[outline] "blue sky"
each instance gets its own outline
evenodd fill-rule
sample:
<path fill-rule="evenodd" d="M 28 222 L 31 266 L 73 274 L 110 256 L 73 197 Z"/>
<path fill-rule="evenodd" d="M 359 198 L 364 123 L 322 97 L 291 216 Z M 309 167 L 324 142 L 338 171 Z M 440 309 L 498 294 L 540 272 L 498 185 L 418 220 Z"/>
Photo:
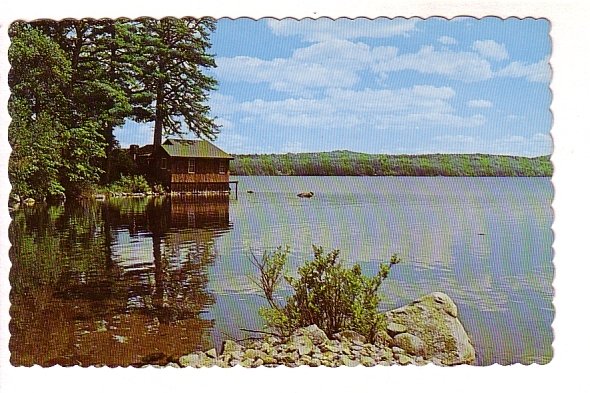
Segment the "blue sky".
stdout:
<path fill-rule="evenodd" d="M 212 39 L 212 51 L 216 56 L 217 68 L 212 71 L 219 84 L 217 90 L 211 93 L 209 103 L 222 128 L 215 144 L 230 153 L 273 153 L 348 150 L 372 153 L 408 154 L 435 153 L 485 153 L 528 156 L 546 155 L 552 152 L 550 132 L 552 122 L 550 80 L 550 25 L 548 20 L 483 18 L 427 19 L 323 19 L 318 20 L 220 19 Z M 151 143 L 153 125 L 128 122 L 116 135 L 123 145 Z"/>

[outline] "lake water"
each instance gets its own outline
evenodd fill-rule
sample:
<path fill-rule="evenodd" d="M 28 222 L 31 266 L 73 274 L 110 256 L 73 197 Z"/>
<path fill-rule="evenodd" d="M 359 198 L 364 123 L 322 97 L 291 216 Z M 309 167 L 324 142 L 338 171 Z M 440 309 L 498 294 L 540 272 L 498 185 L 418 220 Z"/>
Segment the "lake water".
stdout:
<path fill-rule="evenodd" d="M 553 290 L 551 180 L 547 178 L 285 177 L 239 177 L 239 196 L 211 198 L 195 197 L 121 199 L 109 202 L 68 203 L 64 206 L 39 205 L 12 211 L 11 237 L 11 361 L 15 364 L 122 364 L 163 363 L 197 349 L 218 348 L 224 339 L 251 336 L 242 329 L 262 330 L 263 326 L 257 310 L 266 303 L 253 281 L 257 274 L 250 259 L 283 244 L 291 248 L 288 271 L 294 274 L 298 265 L 312 256 L 312 244 L 323 246 L 326 250 L 339 249 L 344 263 L 360 263 L 366 274 L 375 274 L 379 265 L 397 253 L 404 262 L 395 266 L 381 289 L 383 310 L 399 307 L 431 291 L 445 291 L 457 304 L 460 318 L 475 345 L 478 364 L 547 363 L 552 357 Z M 310 199 L 297 198 L 296 193 L 310 190 L 316 194 Z"/>

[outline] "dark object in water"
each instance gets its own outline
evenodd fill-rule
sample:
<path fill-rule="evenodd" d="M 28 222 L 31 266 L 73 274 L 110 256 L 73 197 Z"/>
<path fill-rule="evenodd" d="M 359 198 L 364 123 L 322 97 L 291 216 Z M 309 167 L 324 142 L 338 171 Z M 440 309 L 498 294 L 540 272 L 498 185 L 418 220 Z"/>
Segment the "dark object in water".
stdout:
<path fill-rule="evenodd" d="M 314 194 L 314 193 L 310 191 L 311 192 L 304 192 L 297 194 L 298 197 L 305 198 L 311 198 Z"/>
<path fill-rule="evenodd" d="M 486 234 L 484 233 L 478 233 L 478 236 L 483 236 Z"/>
<path fill-rule="evenodd" d="M 247 190 L 246 192 L 250 194 L 253 194 L 255 192 L 251 190 Z"/>

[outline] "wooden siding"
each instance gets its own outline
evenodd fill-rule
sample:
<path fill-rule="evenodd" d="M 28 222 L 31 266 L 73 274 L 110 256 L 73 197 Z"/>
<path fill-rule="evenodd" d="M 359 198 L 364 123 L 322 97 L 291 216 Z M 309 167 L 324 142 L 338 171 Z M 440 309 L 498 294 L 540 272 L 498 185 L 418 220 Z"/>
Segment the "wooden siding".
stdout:
<path fill-rule="evenodd" d="M 194 161 L 194 173 L 199 174 L 217 174 L 221 172 L 227 174 L 229 165 L 229 160 L 223 159 L 210 159 L 188 158 L 180 158 L 174 157 L 170 159 L 170 168 L 171 173 L 180 174 L 185 174 L 189 173 L 189 161 Z"/>
<path fill-rule="evenodd" d="M 183 192 L 219 191 L 224 192 L 229 191 L 229 159 L 223 158 L 211 158 L 169 157 L 161 148 L 156 150 L 152 156 L 149 165 L 151 168 L 150 172 L 155 180 L 159 182 L 168 190 L 174 192 Z M 166 158 L 166 168 L 162 168 L 162 159 Z M 192 163 L 189 168 L 189 162 L 194 162 Z"/>
<path fill-rule="evenodd" d="M 229 182 L 229 175 L 227 174 L 208 173 L 204 174 L 192 173 L 171 173 L 171 182 L 174 183 L 225 183 Z"/>

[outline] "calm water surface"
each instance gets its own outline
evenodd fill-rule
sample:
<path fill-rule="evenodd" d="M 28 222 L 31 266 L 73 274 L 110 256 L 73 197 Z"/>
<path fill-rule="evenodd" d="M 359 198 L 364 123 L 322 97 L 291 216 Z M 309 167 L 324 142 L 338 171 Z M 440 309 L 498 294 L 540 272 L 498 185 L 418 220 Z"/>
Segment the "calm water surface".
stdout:
<path fill-rule="evenodd" d="M 249 336 L 242 329 L 262 329 L 257 309 L 266 304 L 252 280 L 257 275 L 249 259 L 284 244 L 292 249 L 288 270 L 293 274 L 300 263 L 312 256 L 311 244 L 340 249 L 345 263 L 360 262 L 366 274 L 372 274 L 396 252 L 402 259 L 382 287 L 382 310 L 398 307 L 434 290 L 448 293 L 458 305 L 459 315 L 476 348 L 478 364 L 547 363 L 552 357 L 553 292 L 551 182 L 549 178 L 446 178 L 362 177 L 239 177 L 239 198 L 145 198 L 53 206 L 39 205 L 14 211 L 10 232 L 11 244 L 11 361 L 15 364 L 162 364 L 188 352 L 220 345 L 221 340 Z M 309 190 L 316 192 L 312 199 L 297 198 L 296 193 Z"/>

